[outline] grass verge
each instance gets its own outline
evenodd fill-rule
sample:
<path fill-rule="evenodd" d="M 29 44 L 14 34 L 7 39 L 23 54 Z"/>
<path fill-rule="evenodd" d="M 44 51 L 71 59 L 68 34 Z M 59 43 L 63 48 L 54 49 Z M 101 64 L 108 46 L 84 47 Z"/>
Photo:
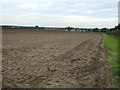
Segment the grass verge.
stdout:
<path fill-rule="evenodd" d="M 120 64 L 119 51 L 120 51 L 119 46 L 120 46 L 119 43 L 120 45 L 120 40 L 112 36 L 113 35 L 104 34 L 103 37 L 104 35 L 105 47 L 107 48 L 109 61 L 108 63 L 111 69 L 112 69 L 112 73 L 115 80 L 118 82 L 116 86 L 119 88 L 120 88 Z"/>

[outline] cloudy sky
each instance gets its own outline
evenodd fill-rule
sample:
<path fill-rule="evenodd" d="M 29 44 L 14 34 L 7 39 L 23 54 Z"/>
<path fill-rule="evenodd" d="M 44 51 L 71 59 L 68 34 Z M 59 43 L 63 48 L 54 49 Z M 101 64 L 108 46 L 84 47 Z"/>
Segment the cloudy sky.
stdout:
<path fill-rule="evenodd" d="M 41 26 L 58 27 L 64 27 L 68 26 L 79 27 L 85 27 L 89 28 L 96 27 L 102 28 L 100 27 L 114 27 L 118 22 L 118 2 L 119 0 L 79 0 L 1 0 L 0 3 L 1 5 L 0 10 L 2 14 L 0 14 L 0 16 L 2 19 L 1 25 L 26 25 L 33 26 L 37 25 Z"/>

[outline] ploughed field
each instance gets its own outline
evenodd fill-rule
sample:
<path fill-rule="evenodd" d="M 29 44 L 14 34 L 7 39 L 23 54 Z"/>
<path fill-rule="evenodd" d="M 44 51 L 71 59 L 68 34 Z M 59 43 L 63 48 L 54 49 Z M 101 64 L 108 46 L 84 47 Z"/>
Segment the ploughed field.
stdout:
<path fill-rule="evenodd" d="M 3 39 L 2 54 L 2 63 L 3 67 L 2 70 L 3 78 L 2 85 L 3 83 L 3 88 L 10 88 L 8 87 L 15 88 L 104 88 L 110 88 L 112 87 L 112 83 L 111 74 L 107 64 L 107 57 L 106 52 L 103 41 L 102 33 L 88 32 L 81 32 L 59 31 L 54 31 L 32 30 L 3 30 L 3 36 L 2 41 Z"/>

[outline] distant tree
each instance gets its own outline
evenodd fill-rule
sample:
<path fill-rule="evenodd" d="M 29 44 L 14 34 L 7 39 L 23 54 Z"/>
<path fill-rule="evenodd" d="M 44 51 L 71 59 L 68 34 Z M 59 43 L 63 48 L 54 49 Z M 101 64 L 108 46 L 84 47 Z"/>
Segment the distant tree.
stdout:
<path fill-rule="evenodd" d="M 107 28 L 103 28 L 102 27 L 101 32 L 105 32 L 110 30 Z"/>
<path fill-rule="evenodd" d="M 99 32 L 99 29 L 98 28 L 94 28 L 93 31 L 94 32 Z"/>
<path fill-rule="evenodd" d="M 38 29 L 40 27 L 37 25 L 36 24 L 35 29 Z"/>
<path fill-rule="evenodd" d="M 69 26 L 65 28 L 68 29 L 66 30 L 70 31 L 74 28 Z"/>
<path fill-rule="evenodd" d="M 120 25 L 119 23 L 116 27 L 115 25 L 115 29 L 116 29 L 120 30 Z"/>

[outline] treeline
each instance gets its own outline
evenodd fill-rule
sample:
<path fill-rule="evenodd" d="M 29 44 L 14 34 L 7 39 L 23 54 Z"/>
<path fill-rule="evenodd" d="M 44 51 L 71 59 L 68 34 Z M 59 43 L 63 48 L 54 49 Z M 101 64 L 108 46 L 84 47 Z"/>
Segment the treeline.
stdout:
<path fill-rule="evenodd" d="M 117 37 L 120 38 L 120 24 L 118 24 L 118 25 L 113 28 L 112 28 L 107 31 L 106 32 L 106 33 Z"/>
<path fill-rule="evenodd" d="M 84 28 L 79 28 L 69 27 L 71 26 L 60 28 L 62 27 L 39 27 L 38 25 L 34 26 L 17 26 L 7 25 L 3 25 L 1 26 L 0 27 L 3 29 L 19 29 L 17 30 L 22 29 L 30 29 L 43 30 L 62 30 L 73 31 L 71 30 L 78 31 L 83 30 L 88 31 L 92 31 L 92 29 Z"/>
<path fill-rule="evenodd" d="M 0 27 L 3 29 L 39 29 L 44 30 L 45 28 L 46 27 L 42 27 L 34 26 L 36 27 L 30 26 L 17 26 L 7 25 L 3 25 L 1 26 Z"/>
<path fill-rule="evenodd" d="M 34 26 L 21 26 L 7 25 L 1 25 L 0 27 L 3 29 L 19 29 L 17 30 L 22 29 L 30 29 L 43 30 L 59 30 L 72 31 L 84 31 L 97 32 L 105 32 L 111 34 L 117 35 L 116 31 L 117 33 L 120 29 L 120 23 L 119 25 L 114 27 L 115 28 L 100 28 L 102 29 L 96 28 L 78 28 L 70 27 L 70 26 L 62 28 L 58 27 L 39 27 L 38 25 Z"/>
<path fill-rule="evenodd" d="M 106 29 L 90 28 L 75 28 L 70 26 L 61 28 L 59 27 L 39 27 L 38 25 L 34 26 L 20 26 L 6 25 L 1 25 L 0 28 L 5 29 L 18 29 L 16 30 L 25 29 L 30 29 L 43 30 L 57 30 L 70 31 L 84 31 L 97 32 L 105 32 Z"/>

